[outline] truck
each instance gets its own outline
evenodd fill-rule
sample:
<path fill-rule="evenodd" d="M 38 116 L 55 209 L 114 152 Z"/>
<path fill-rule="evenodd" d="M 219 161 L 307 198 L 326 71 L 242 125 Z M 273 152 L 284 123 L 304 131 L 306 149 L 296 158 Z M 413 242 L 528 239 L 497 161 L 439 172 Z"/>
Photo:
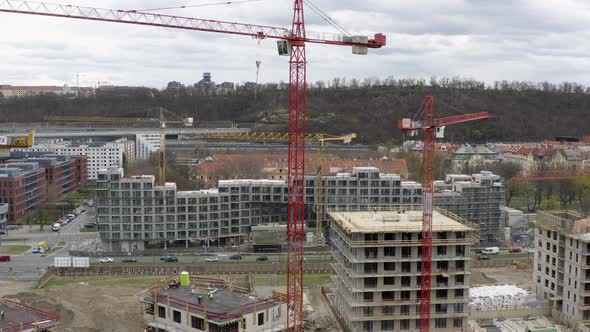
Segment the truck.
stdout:
<path fill-rule="evenodd" d="M 45 241 L 40 241 L 37 246 L 42 249 L 47 249 L 47 242 Z"/>
<path fill-rule="evenodd" d="M 482 249 L 482 254 L 487 255 L 494 254 L 498 254 L 500 252 L 499 247 L 490 247 Z"/>

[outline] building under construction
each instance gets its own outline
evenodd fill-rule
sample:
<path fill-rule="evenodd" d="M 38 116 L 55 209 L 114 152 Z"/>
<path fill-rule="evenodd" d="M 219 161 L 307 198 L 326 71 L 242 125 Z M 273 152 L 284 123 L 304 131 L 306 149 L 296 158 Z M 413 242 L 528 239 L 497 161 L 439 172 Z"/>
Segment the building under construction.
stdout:
<path fill-rule="evenodd" d="M 179 282 L 173 280 L 167 288 L 157 287 L 153 288 L 150 295 L 144 298 L 145 310 L 144 318 L 147 326 L 146 331 L 153 332 L 167 331 L 188 332 L 198 331 L 219 332 L 236 332 L 249 331 L 266 332 L 285 331 L 287 308 L 283 294 L 268 298 L 259 298 L 251 295 L 245 290 L 230 284 L 226 284 L 223 279 L 201 278 L 189 278 L 188 272 L 181 272 Z"/>
<path fill-rule="evenodd" d="M 0 311 L 2 312 L 2 316 L 0 320 L 0 331 L 4 331 L 8 332 L 12 331 L 27 332 L 40 332 L 53 330 L 53 328 L 59 324 L 60 318 L 58 315 L 50 313 L 37 309 L 6 299 L 2 299 L 0 302 Z"/>
<path fill-rule="evenodd" d="M 351 332 L 372 331 L 419 331 L 421 278 L 421 259 L 422 211 L 401 211 L 336 212 L 330 212 L 332 252 L 334 259 L 333 267 L 336 273 L 333 279 L 333 306 L 346 330 Z M 432 269 L 431 331 L 460 331 L 467 328 L 468 314 L 467 307 L 469 299 L 471 246 L 478 241 L 476 226 L 453 214 L 441 210 L 433 212 Z"/>
<path fill-rule="evenodd" d="M 476 224 L 479 229 L 479 236 L 482 243 L 496 243 L 504 240 L 502 223 L 501 218 L 501 207 L 504 203 L 504 188 L 500 176 L 487 171 L 480 171 L 482 172 L 470 175 L 458 174 L 451 174 L 447 175 L 444 181 L 435 181 L 435 187 L 434 206 L 444 209 L 453 213 Z"/>

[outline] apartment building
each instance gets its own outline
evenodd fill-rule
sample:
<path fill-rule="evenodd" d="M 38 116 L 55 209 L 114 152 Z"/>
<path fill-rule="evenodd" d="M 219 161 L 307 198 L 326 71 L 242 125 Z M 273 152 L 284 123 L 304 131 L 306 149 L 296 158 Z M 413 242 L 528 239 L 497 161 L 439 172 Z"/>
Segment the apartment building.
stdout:
<path fill-rule="evenodd" d="M 136 142 L 135 148 L 136 160 L 145 160 L 149 159 L 152 154 L 158 152 L 160 148 L 160 134 L 155 131 L 153 134 L 137 134 L 135 142 Z"/>
<path fill-rule="evenodd" d="M 20 86 L 4 85 L 0 85 L 0 93 L 4 98 L 21 97 L 26 97 L 42 95 L 46 94 L 65 95 L 73 95 L 77 94 L 80 96 L 90 96 L 94 95 L 94 89 L 90 87 L 70 87 L 66 85 L 62 86 Z"/>
<path fill-rule="evenodd" d="M 4 232 L 5 233 L 0 233 L 0 235 L 8 234 L 6 232 L 7 228 L 8 212 L 8 204 L 4 203 L 0 203 L 0 231 Z"/>
<path fill-rule="evenodd" d="M 572 211 L 554 211 L 550 212 L 538 211 L 535 222 L 535 249 L 533 278 L 535 282 L 537 298 L 549 301 L 554 316 L 571 327 L 575 327 L 577 331 L 590 331 L 590 218 L 583 219 L 582 216 Z"/>
<path fill-rule="evenodd" d="M 23 162 L 19 163 L 5 164 L 0 165 L 0 203 L 8 203 L 8 221 L 13 222 L 38 208 L 42 207 L 46 204 L 47 196 L 45 169 L 41 168 L 37 162 Z"/>
<path fill-rule="evenodd" d="M 333 306 L 347 332 L 380 331 L 419 331 L 421 279 L 421 247 L 422 211 L 394 211 L 329 212 L 334 274 L 332 288 L 334 296 Z M 433 250 L 431 316 L 431 331 L 460 331 L 467 328 L 470 279 L 470 247 L 477 241 L 475 225 L 453 214 L 441 210 L 433 212 Z"/>
<path fill-rule="evenodd" d="M 207 287 L 200 285 L 181 286 L 173 288 L 158 289 L 152 292 L 151 296 L 145 297 L 146 310 L 144 314 L 144 320 L 147 326 L 146 331 L 157 332 L 163 331 L 186 332 L 208 331 L 213 332 L 244 332 L 248 331 L 267 332 L 279 332 L 285 330 L 287 311 L 286 303 L 276 298 L 259 298 L 235 291 L 226 286 L 217 284 Z"/>
<path fill-rule="evenodd" d="M 480 234 L 481 243 L 495 243 L 504 241 L 503 227 L 500 208 L 504 201 L 504 188 L 500 176 L 487 171 L 482 171 L 474 175 L 453 174 L 449 174 L 444 181 L 436 181 L 435 186 L 434 205 L 440 208 L 451 212 L 478 225 Z"/>
<path fill-rule="evenodd" d="M 96 180 L 99 170 L 113 166 L 118 167 L 123 167 L 124 156 L 127 140 L 125 139 L 120 139 L 112 142 L 102 143 L 89 143 L 83 144 L 64 141 L 40 144 L 37 144 L 30 148 L 17 148 L 11 150 L 11 156 L 18 158 L 37 155 L 44 153 L 44 152 L 53 154 L 69 156 L 87 156 L 87 176 L 89 180 Z"/>
<path fill-rule="evenodd" d="M 46 182 L 51 195 L 56 199 L 75 191 L 82 185 L 86 184 L 87 180 L 87 164 L 85 156 L 74 156 L 74 157 L 58 155 L 45 155 L 42 157 L 36 157 L 20 159 L 11 159 L 6 161 L 6 165 L 25 162 L 31 162 L 38 163 L 39 167 L 43 168 L 45 171 Z"/>
<path fill-rule="evenodd" d="M 97 202 L 100 239 L 109 243 L 112 248 L 122 250 L 143 249 L 146 242 L 161 241 L 185 241 L 187 246 L 192 242 L 214 242 L 222 245 L 239 243 L 250 231 L 251 224 L 286 222 L 287 185 L 284 180 L 221 180 L 218 188 L 198 191 L 178 191 L 174 182 L 157 187 L 154 176 L 134 176 L 126 179 L 121 168 L 109 168 L 99 172 L 97 179 Z M 352 172 L 324 178 L 325 200 L 324 209 L 329 210 L 366 210 L 374 207 L 416 209 L 421 206 L 421 188 L 419 183 L 402 181 L 398 175 L 380 174 L 376 167 L 357 167 Z M 315 176 L 305 177 L 307 210 L 308 220 L 316 220 L 313 211 Z"/>

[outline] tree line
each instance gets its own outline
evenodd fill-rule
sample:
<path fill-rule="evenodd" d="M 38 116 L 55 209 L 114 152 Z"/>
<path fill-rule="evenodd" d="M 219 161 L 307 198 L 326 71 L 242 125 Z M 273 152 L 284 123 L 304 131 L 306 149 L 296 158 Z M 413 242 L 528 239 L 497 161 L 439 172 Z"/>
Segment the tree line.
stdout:
<path fill-rule="evenodd" d="M 390 77 L 383 79 L 375 78 L 357 79 L 335 78 L 331 80 L 310 83 L 308 87 L 307 113 L 308 121 L 307 130 L 335 134 L 355 132 L 360 135 L 356 142 L 375 145 L 382 144 L 391 145 L 404 141 L 404 134 L 397 129 L 397 120 L 404 117 L 413 117 L 426 95 L 434 95 L 436 116 L 445 116 L 485 111 L 492 114 L 492 119 L 456 125 L 446 130 L 446 141 L 458 142 L 517 141 L 537 141 L 558 136 L 580 136 L 588 133 L 585 124 L 590 122 L 590 89 L 578 83 L 566 82 L 561 83 L 517 81 L 500 81 L 489 84 L 472 79 L 452 78 L 432 78 L 428 80 Z M 197 93 L 201 90 L 143 89 L 123 92 L 105 91 L 91 97 L 80 98 L 52 95 L 31 96 L 24 98 L 0 98 L 0 114 L 5 122 L 39 123 L 47 115 L 147 116 L 148 111 L 161 106 L 180 116 L 194 117 L 197 126 L 219 126 L 220 122 L 241 124 L 245 126 L 255 125 L 258 130 L 287 131 L 288 84 L 282 82 L 261 84 L 254 87 L 250 85 L 239 86 L 231 93 L 225 94 Z"/>

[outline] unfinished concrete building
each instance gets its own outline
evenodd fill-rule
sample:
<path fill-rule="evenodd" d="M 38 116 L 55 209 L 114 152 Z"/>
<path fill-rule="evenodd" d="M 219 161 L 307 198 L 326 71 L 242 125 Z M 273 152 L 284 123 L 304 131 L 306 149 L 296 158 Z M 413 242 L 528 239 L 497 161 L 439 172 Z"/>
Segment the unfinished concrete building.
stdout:
<path fill-rule="evenodd" d="M 535 239 L 534 276 L 537 298 L 549 301 L 553 315 L 566 324 L 576 328 L 576 331 L 590 331 L 590 219 L 583 219 L 582 216 L 572 211 L 558 211 L 548 212 L 538 211 L 535 222 Z"/>
<path fill-rule="evenodd" d="M 188 275 L 184 284 L 182 277 L 180 283 L 167 288 L 157 289 L 152 290 L 152 294 L 144 299 L 145 309 L 144 319 L 147 325 L 146 331 L 153 332 L 196 332 L 200 331 L 215 332 L 240 332 L 244 331 L 271 332 L 284 331 L 286 322 L 287 308 L 286 302 L 276 297 L 266 298 L 258 298 L 232 288 L 225 284 L 223 280 L 217 279 L 204 280 L 202 277 L 198 282 L 189 281 Z"/>
<path fill-rule="evenodd" d="M 353 332 L 370 331 L 419 331 L 421 275 L 421 245 L 422 211 L 374 211 L 370 212 L 331 212 L 331 237 L 335 275 L 333 279 L 333 305 L 347 331 Z M 459 331 L 467 327 L 467 311 L 470 280 L 470 248 L 477 240 L 477 229 L 474 225 L 455 215 L 441 210 L 433 213 L 433 248 L 431 331 Z"/>
<path fill-rule="evenodd" d="M 451 174 L 447 175 L 444 181 L 435 181 L 435 188 L 434 205 L 440 208 L 451 212 L 478 225 L 481 243 L 494 243 L 501 242 L 504 240 L 500 206 L 504 203 L 504 188 L 500 176 L 487 171 L 480 171 L 482 172 L 470 175 L 458 174 Z"/>

